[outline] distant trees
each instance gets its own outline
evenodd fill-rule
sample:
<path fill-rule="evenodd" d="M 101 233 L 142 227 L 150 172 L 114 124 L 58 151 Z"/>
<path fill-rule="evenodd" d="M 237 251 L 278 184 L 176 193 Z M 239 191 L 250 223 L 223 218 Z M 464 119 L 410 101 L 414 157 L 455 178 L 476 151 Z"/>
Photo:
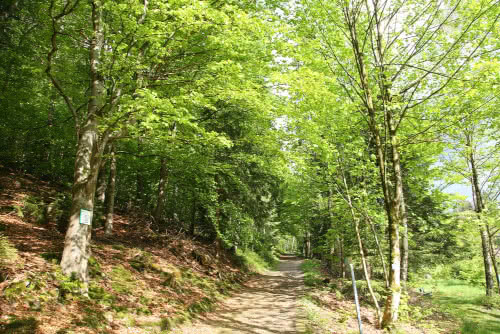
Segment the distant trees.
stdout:
<path fill-rule="evenodd" d="M 451 125 L 443 135 L 443 140 L 448 143 L 447 154 L 443 155 L 444 168 L 448 171 L 448 177 L 455 181 L 468 184 L 471 190 L 473 206 L 476 217 L 471 217 L 473 221 L 477 221 L 478 228 L 481 238 L 481 247 L 483 256 L 485 279 L 486 295 L 493 295 L 495 277 L 500 290 L 496 254 L 492 240 L 498 232 L 498 227 L 491 226 L 488 217 L 488 203 L 494 211 L 499 194 L 500 160 L 500 142 L 497 134 L 500 129 L 497 123 L 499 99 L 491 89 L 491 84 L 496 85 L 495 80 L 491 76 L 493 71 L 498 68 L 498 64 L 486 62 L 475 63 L 475 74 L 481 77 L 481 82 L 467 80 L 471 75 L 464 76 L 464 82 L 450 87 L 451 91 L 461 90 L 466 92 L 459 103 L 455 103 L 452 96 L 448 101 L 453 113 L 448 121 Z"/>

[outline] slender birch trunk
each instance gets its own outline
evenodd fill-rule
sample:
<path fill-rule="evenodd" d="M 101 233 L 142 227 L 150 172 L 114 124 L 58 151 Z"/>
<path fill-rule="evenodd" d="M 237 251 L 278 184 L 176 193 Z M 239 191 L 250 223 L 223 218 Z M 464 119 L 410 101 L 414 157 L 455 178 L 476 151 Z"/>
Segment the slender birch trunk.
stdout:
<path fill-rule="evenodd" d="M 106 162 L 107 159 L 102 159 L 101 164 L 99 169 L 99 173 L 97 182 L 97 186 L 96 193 L 97 201 L 101 204 L 105 204 L 106 202 L 106 195 L 108 183 L 106 168 L 107 163 Z"/>
<path fill-rule="evenodd" d="M 343 184 L 345 188 L 345 195 L 346 201 L 350 209 L 351 216 L 353 220 L 361 258 L 363 271 L 369 292 L 374 304 L 376 311 L 377 319 L 377 323 L 380 324 L 381 322 L 381 310 L 376 296 L 373 290 L 371 283 L 370 276 L 366 259 L 363 245 L 360 233 L 359 223 L 359 219 L 355 213 L 353 204 L 350 195 L 345 175 L 341 167 L 342 178 Z"/>
<path fill-rule="evenodd" d="M 492 260 L 490 256 L 489 243 L 489 235 L 481 220 L 482 212 L 484 208 L 481 191 L 479 184 L 479 177 L 474 155 L 474 148 L 472 135 L 466 133 L 466 146 L 469 151 L 468 160 L 472 174 L 471 182 L 476 214 L 477 214 L 480 226 L 479 230 L 481 238 L 481 243 L 485 273 L 485 287 L 487 296 L 491 296 L 493 291 L 494 285 L 492 270 Z"/>
<path fill-rule="evenodd" d="M 160 178 L 158 186 L 158 190 L 157 203 L 153 214 L 154 220 L 158 223 L 161 219 L 163 214 L 166 197 L 166 188 L 168 181 L 168 173 L 167 162 L 166 158 L 162 158 L 160 164 Z"/>
<path fill-rule="evenodd" d="M 382 264 L 384 275 L 384 279 L 386 288 L 389 288 L 389 275 L 387 269 L 386 263 L 385 256 L 383 253 L 382 248 L 379 241 L 375 227 L 370 217 L 366 216 L 367 223 L 369 224 L 375 239 L 378 254 Z"/>
<path fill-rule="evenodd" d="M 346 276 L 345 264 L 344 259 L 344 251 L 343 242 L 343 238 L 339 238 L 338 240 L 339 244 L 339 248 L 340 256 L 339 260 L 340 274 L 340 275 L 343 280 Z"/>
<path fill-rule="evenodd" d="M 195 236 L 196 222 L 197 207 L 197 203 L 196 199 L 193 200 L 192 215 L 190 227 L 190 234 L 193 238 Z"/>
<path fill-rule="evenodd" d="M 409 258 L 408 235 L 408 227 L 407 222 L 408 224 L 407 210 L 405 204 L 404 197 L 404 193 L 401 199 L 401 214 L 403 230 L 402 242 L 401 255 L 401 261 L 402 265 L 401 270 L 401 280 L 405 288 L 408 278 L 408 262 Z"/>
<path fill-rule="evenodd" d="M 111 154 L 110 161 L 110 165 L 109 184 L 107 188 L 106 203 L 106 210 L 105 233 L 107 235 L 111 235 L 113 230 L 113 219 L 115 199 L 116 179 L 116 173 L 117 169 L 116 164 L 116 156 L 114 144 L 111 149 L 110 156 Z"/>
<path fill-rule="evenodd" d="M 498 267 L 495 254 L 493 242 L 493 236 L 491 232 L 490 231 L 490 227 L 488 223 L 486 225 L 486 231 L 488 235 L 489 245 L 489 250 L 491 259 L 495 273 L 496 282 L 497 282 L 498 293 L 500 294 L 500 278 L 498 270 Z"/>

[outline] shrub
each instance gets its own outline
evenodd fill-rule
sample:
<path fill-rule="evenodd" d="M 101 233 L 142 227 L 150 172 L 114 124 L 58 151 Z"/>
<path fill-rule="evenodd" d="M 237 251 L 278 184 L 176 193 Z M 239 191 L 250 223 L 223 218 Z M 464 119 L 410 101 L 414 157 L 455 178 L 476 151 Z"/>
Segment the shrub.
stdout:
<path fill-rule="evenodd" d="M 49 219 L 56 222 L 58 231 L 64 234 L 66 232 L 69 222 L 71 205 L 72 203 L 71 196 L 64 194 L 58 194 L 55 200 L 47 206 L 47 215 Z"/>
<path fill-rule="evenodd" d="M 482 325 L 476 322 L 469 320 L 465 320 L 462 325 L 461 328 L 460 333 L 465 334 L 490 334 L 492 333 L 489 329 Z"/>
<path fill-rule="evenodd" d="M 89 298 L 98 302 L 102 304 L 111 305 L 115 300 L 115 296 L 109 293 L 103 288 L 94 283 L 90 285 L 88 295 L 89 293 Z"/>
<path fill-rule="evenodd" d="M 75 272 L 69 277 L 64 275 L 59 271 L 56 272 L 56 277 L 59 283 L 59 299 L 61 302 L 67 300 L 75 299 L 80 297 L 81 293 L 85 290 L 82 282 L 76 278 Z"/>
<path fill-rule="evenodd" d="M 47 213 L 44 202 L 40 199 L 34 196 L 28 196 L 23 200 L 22 216 L 27 219 L 31 222 L 38 224 L 44 224 L 48 222 Z"/>
<path fill-rule="evenodd" d="M 364 300 L 370 303 L 372 302 L 372 298 L 369 292 L 367 281 L 363 279 L 356 279 L 356 286 L 359 298 Z M 373 290 L 377 299 L 379 300 L 386 294 L 386 290 L 385 285 L 383 281 L 371 280 L 370 282 Z M 341 288 L 341 292 L 346 296 L 350 298 L 354 295 L 352 283 L 352 280 L 344 280 Z"/>
<path fill-rule="evenodd" d="M 430 274 L 433 280 L 446 280 L 455 279 L 465 281 L 472 285 L 479 286 L 483 284 L 484 274 L 482 260 L 480 257 L 475 257 L 471 259 L 465 259 L 454 262 L 450 264 L 440 264 L 435 267 L 432 271 L 425 271 Z M 420 280 L 424 277 L 419 277 Z"/>
<path fill-rule="evenodd" d="M 451 266 L 451 270 L 452 278 L 463 280 L 468 282 L 473 285 L 480 285 L 483 283 L 484 277 L 483 279 L 484 274 L 482 270 L 482 259 L 475 257 L 477 258 L 463 260 L 455 262 Z"/>
<path fill-rule="evenodd" d="M 496 309 L 500 309 L 500 295 L 495 295 L 491 296 L 481 296 L 477 301 L 477 303 L 485 307 L 490 309 L 494 308 Z"/>
<path fill-rule="evenodd" d="M 129 261 L 130 265 L 136 270 L 141 272 L 145 270 L 152 269 L 153 264 L 155 264 L 155 261 L 152 254 L 150 252 L 134 248 L 129 251 L 136 253 L 133 258 Z"/>
<path fill-rule="evenodd" d="M 302 263 L 301 268 L 303 270 L 304 274 L 304 284 L 307 286 L 317 286 L 322 284 L 323 279 L 320 272 L 321 263 L 317 260 L 311 260 L 307 259 Z"/>
<path fill-rule="evenodd" d="M 30 318 L 16 319 L 5 325 L 0 325 L 0 333 L 15 333 L 22 334 L 24 333 L 29 334 L 36 333 L 38 329 L 39 323 L 34 317 L 28 317 Z"/>

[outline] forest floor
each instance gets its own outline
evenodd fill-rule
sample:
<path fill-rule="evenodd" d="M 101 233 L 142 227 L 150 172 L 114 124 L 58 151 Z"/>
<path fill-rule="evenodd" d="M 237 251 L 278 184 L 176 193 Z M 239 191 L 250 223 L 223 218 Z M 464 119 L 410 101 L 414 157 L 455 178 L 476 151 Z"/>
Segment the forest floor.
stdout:
<path fill-rule="evenodd" d="M 399 320 L 392 333 L 405 334 L 500 334 L 500 312 L 496 298 L 490 299 L 485 297 L 484 288 L 472 285 L 468 282 L 457 280 L 438 280 L 429 279 L 419 282 L 413 282 L 404 296 L 400 307 Z M 305 273 L 304 278 L 306 287 L 304 295 L 300 302 L 306 316 L 306 334 L 349 334 L 359 333 L 355 305 L 353 301 L 352 284 L 350 280 L 330 277 L 327 270 L 317 260 L 305 260 L 302 267 Z M 362 326 L 364 334 L 382 334 L 387 332 L 376 327 L 376 317 L 374 308 L 367 290 L 366 282 L 361 278 L 356 282 L 360 298 Z M 381 281 L 372 280 L 372 285 L 379 298 L 379 302 L 383 301 L 384 285 Z M 425 294 L 420 291 L 422 288 Z"/>
<path fill-rule="evenodd" d="M 15 256 L 7 265 L 0 263 L 0 333 L 59 334 L 141 334 L 164 333 L 173 327 L 211 309 L 252 277 L 242 264 L 249 258 L 229 254 L 212 244 L 199 241 L 178 232 L 157 233 L 149 228 L 149 222 L 137 214 L 115 214 L 114 219 L 113 236 L 106 236 L 102 227 L 96 227 L 92 234 L 92 256 L 89 262 L 91 279 L 88 297 L 82 296 L 77 282 L 63 276 L 58 265 L 64 244 L 64 234 L 60 232 L 57 222 L 50 219 L 37 220 L 38 212 L 57 197 L 68 193 L 67 189 L 59 188 L 30 176 L 17 173 L 0 166 L 0 242 L 7 240 L 11 245 Z"/>
<path fill-rule="evenodd" d="M 0 166 L 0 243 L 6 237 L 15 250 L 16 259 L 7 266 L 0 266 L 0 333 L 55 334 L 147 334 L 160 333 L 183 334 L 253 334 L 296 333 L 321 334 L 358 333 L 355 308 L 352 298 L 350 281 L 330 279 L 317 261 L 303 260 L 293 257 L 283 257 L 276 269 L 254 277 L 242 271 L 242 258 L 223 252 L 215 252 L 216 247 L 173 232 L 159 234 L 150 229 L 147 221 L 139 215 L 116 214 L 114 234 L 110 237 L 105 235 L 102 227 L 94 228 L 90 267 L 91 281 L 88 298 L 80 295 L 76 283 L 61 275 L 58 263 L 63 247 L 64 237 L 54 220 L 36 221 L 37 211 L 67 191 L 26 175 L 20 175 Z M 401 309 L 397 333 L 416 334 L 458 333 L 465 334 L 487 334 L 500 333 L 500 312 L 496 304 L 489 305 L 482 289 L 460 281 L 428 281 L 418 286 L 433 292 L 432 296 L 425 296 L 411 289 Z M 375 325 L 375 316 L 364 282 L 359 280 L 358 287 L 362 303 L 361 308 L 364 334 L 384 334 Z M 382 296 L 385 290 L 381 282 L 373 281 L 376 292 Z M 183 327 L 178 325 L 195 319 L 194 323 Z"/>
<path fill-rule="evenodd" d="M 246 283 L 242 289 L 233 296 L 227 299 L 212 313 L 207 313 L 192 324 L 172 331 L 172 334 L 270 334 L 281 333 L 285 334 L 302 333 L 298 300 L 303 292 L 303 275 L 300 267 L 302 260 L 292 256 L 282 256 L 276 270 L 267 272 Z"/>

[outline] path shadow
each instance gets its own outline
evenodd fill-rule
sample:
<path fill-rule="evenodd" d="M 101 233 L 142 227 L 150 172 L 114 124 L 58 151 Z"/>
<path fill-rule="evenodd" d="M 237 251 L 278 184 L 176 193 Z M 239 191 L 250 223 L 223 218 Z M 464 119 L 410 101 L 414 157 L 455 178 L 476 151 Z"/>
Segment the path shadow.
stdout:
<path fill-rule="evenodd" d="M 303 292 L 303 275 L 300 269 L 301 260 L 294 256 L 286 255 L 281 257 L 278 269 L 259 276 L 244 285 L 242 289 L 234 296 L 228 299 L 213 313 L 207 314 L 194 326 L 183 333 L 212 334 L 227 334 L 231 333 L 238 334 L 288 334 L 297 333 L 296 327 L 297 315 L 297 300 Z"/>

